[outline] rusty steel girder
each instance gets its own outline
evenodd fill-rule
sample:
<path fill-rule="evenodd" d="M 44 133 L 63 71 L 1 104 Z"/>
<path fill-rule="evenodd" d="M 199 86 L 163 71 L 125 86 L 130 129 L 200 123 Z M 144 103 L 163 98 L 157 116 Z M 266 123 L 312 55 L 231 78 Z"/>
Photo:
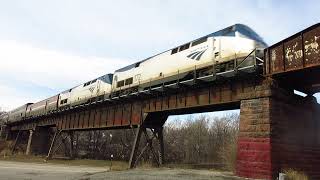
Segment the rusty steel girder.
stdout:
<path fill-rule="evenodd" d="M 320 71 L 320 24 L 316 24 L 308 28 L 265 49 L 264 76 L 271 77 L 277 81 L 284 86 L 292 88 L 303 92 L 311 95 L 315 93 L 320 91 L 320 77 L 319 79 Z"/>
<path fill-rule="evenodd" d="M 265 49 L 265 55 L 264 72 L 266 75 L 270 75 L 292 71 L 300 70 L 309 67 L 320 66 L 320 57 L 319 59 L 320 51 L 320 24 L 316 24 L 300 32 L 296 33 L 296 34 L 277 43 Z"/>

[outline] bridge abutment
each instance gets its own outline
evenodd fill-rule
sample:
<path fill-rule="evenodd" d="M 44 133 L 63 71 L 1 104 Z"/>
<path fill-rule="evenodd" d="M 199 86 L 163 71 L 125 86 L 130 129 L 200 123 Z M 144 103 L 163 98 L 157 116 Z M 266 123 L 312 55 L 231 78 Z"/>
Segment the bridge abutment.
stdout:
<path fill-rule="evenodd" d="M 270 97 L 265 97 L 263 98 L 244 100 L 241 101 L 240 112 L 240 130 L 238 140 L 237 162 L 236 167 L 236 171 L 237 175 L 244 177 L 257 178 L 262 178 L 271 179 L 273 170 L 272 168 L 271 145 L 271 140 L 270 133 L 271 135 L 270 110 Z"/>
<path fill-rule="evenodd" d="M 320 124 L 319 120 L 320 116 L 320 107 L 315 98 L 311 96 L 303 97 L 296 95 L 291 91 L 285 91 L 279 88 L 272 88 L 269 96 L 241 100 L 240 113 L 240 130 L 238 140 L 238 145 L 236 174 L 240 176 L 245 177 L 264 179 L 275 179 L 278 173 L 287 169 L 292 169 L 304 172 L 313 178 L 320 179 L 320 133 Z"/>

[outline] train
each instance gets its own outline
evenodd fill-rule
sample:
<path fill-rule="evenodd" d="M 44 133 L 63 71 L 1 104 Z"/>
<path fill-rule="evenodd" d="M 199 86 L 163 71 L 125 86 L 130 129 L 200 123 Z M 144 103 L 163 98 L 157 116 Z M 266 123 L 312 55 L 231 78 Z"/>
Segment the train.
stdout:
<path fill-rule="evenodd" d="M 64 91 L 56 95 L 41 101 L 34 103 L 28 103 L 13 110 L 8 113 L 7 122 L 11 123 L 48 114 L 60 110 L 62 110 L 89 103 L 136 92 L 152 87 L 156 87 L 176 81 L 190 78 L 196 75 L 198 77 L 231 70 L 240 65 L 244 67 L 252 65 L 254 60 L 249 61 L 242 63 L 243 59 L 247 57 L 253 51 L 257 52 L 257 55 L 263 57 L 263 51 L 267 46 L 263 39 L 254 31 L 248 26 L 241 24 L 236 24 L 199 38 L 168 50 L 117 70 L 113 74 L 112 72 Z"/>

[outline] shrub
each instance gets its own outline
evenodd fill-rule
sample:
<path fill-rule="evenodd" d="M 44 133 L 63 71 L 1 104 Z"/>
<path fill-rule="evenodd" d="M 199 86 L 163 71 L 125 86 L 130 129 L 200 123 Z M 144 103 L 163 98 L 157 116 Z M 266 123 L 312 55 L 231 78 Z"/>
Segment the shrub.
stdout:
<path fill-rule="evenodd" d="M 225 165 L 225 168 L 226 170 L 235 171 L 236 166 L 237 150 L 237 145 L 236 138 L 235 140 L 231 140 L 228 144 L 224 145 L 224 147 L 220 152 L 219 154 L 223 164 Z"/>
<path fill-rule="evenodd" d="M 291 169 L 286 169 L 288 170 L 284 170 L 284 172 L 286 175 L 286 180 L 309 180 L 308 176 L 305 173 Z"/>

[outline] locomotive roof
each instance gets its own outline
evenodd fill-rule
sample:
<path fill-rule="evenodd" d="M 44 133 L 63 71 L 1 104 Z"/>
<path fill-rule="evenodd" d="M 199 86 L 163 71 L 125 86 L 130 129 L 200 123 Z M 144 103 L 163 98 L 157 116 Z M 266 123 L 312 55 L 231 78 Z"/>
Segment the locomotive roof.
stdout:
<path fill-rule="evenodd" d="M 97 78 L 93 79 L 87 82 L 95 81 L 94 80 L 98 79 L 107 83 L 111 84 L 113 79 L 113 75 L 112 73 L 108 73 L 108 74 L 103 75 Z M 61 92 L 60 93 L 60 94 L 64 94 L 69 92 L 73 89 L 79 86 L 85 84 L 83 83 L 80 84 L 68 89 Z"/>
<path fill-rule="evenodd" d="M 235 32 L 237 31 L 249 38 L 259 42 L 266 46 L 268 45 L 264 42 L 264 41 L 256 32 L 246 25 L 242 24 L 236 24 L 229 27 L 225 28 L 221 30 L 208 35 L 209 36 L 235 36 Z"/>
<path fill-rule="evenodd" d="M 208 37 L 225 36 L 235 36 L 235 32 L 238 31 L 242 34 L 252 39 L 261 43 L 266 46 L 268 46 L 267 45 L 261 37 L 253 30 L 249 27 L 243 24 L 235 24 L 233 25 L 228 27 L 212 33 L 194 40 L 189 42 L 192 42 L 198 40 L 202 38 Z M 119 69 L 114 72 L 121 72 L 126 71 L 138 66 L 141 63 L 160 54 L 164 53 L 173 49 L 175 48 L 173 48 L 166 51 L 162 52 L 150 57 L 132 64 Z"/>
<path fill-rule="evenodd" d="M 9 113 L 13 113 L 22 109 L 24 109 L 28 106 L 34 103 L 27 103 L 14 109 L 10 111 L 9 112 Z"/>
<path fill-rule="evenodd" d="M 109 73 L 110 74 L 107 74 L 97 78 L 98 79 L 106 83 L 111 84 L 113 79 L 113 74 Z"/>

